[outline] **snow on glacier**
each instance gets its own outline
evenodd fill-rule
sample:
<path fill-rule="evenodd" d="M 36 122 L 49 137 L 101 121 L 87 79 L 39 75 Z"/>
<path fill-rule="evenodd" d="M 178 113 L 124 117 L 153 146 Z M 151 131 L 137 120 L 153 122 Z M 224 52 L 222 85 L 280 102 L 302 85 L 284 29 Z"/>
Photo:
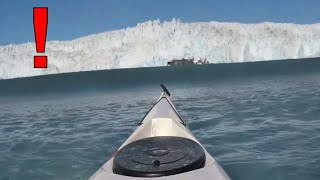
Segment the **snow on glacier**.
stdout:
<path fill-rule="evenodd" d="M 33 56 L 37 55 L 34 42 L 18 45 L 9 45 L 0 47 L 0 79 L 4 79 L 69 72 L 121 68 L 160 66 L 167 65 L 167 61 L 184 58 L 205 59 L 212 63 L 226 63 L 297 58 L 314 57 L 320 57 L 320 24 L 303 25 L 291 24 L 270 23 L 250 24 L 211 22 L 187 23 L 183 23 L 179 20 L 174 19 L 170 22 L 150 21 L 139 24 L 135 27 L 92 35 L 70 41 L 55 41 L 47 42 L 45 55 L 48 56 L 48 69 L 33 69 Z"/>

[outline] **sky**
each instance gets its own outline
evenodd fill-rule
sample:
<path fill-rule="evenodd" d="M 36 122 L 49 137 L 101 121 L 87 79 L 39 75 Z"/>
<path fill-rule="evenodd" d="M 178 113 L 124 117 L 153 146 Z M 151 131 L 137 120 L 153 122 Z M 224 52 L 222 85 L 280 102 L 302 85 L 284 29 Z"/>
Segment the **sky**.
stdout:
<path fill-rule="evenodd" d="M 293 23 L 303 24 L 320 23 L 320 0 L 0 0 L 0 45 L 13 44 L 18 44 L 28 42 L 34 42 L 33 17 L 33 7 L 48 7 L 49 11 L 49 18 L 47 40 L 70 40 L 92 34 L 134 26 L 138 23 L 158 19 L 162 21 L 170 21 L 174 18 L 180 19 L 184 22 L 203 22 L 212 21 L 229 22 L 252 23 L 266 22 Z"/>

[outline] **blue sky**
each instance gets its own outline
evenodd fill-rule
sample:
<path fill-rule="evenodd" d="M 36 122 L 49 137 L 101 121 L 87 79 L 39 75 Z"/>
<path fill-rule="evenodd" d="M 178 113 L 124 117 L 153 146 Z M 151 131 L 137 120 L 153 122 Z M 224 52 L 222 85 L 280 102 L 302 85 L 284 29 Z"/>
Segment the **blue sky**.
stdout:
<path fill-rule="evenodd" d="M 0 45 L 15 43 L 34 42 L 33 25 L 33 7 L 49 7 L 49 19 L 47 40 L 69 40 L 91 34 L 133 26 L 137 23 L 155 19 L 165 20 L 169 21 L 173 18 L 177 18 L 181 19 L 185 22 L 206 21 L 221 21 L 230 22 L 253 23 L 263 22 L 267 21 L 272 22 L 286 22 L 303 24 L 316 23 L 320 22 L 320 0 L 0 0 Z"/>

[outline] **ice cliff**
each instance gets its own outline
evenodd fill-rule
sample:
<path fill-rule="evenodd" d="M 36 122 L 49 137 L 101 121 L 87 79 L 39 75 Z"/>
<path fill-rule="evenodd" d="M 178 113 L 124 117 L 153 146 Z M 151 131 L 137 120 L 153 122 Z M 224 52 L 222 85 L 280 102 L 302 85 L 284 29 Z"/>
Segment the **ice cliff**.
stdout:
<path fill-rule="evenodd" d="M 34 42 L 18 45 L 14 45 L 0 46 L 0 79 L 4 79 L 57 73 L 107 69 L 158 66 L 165 66 L 169 60 L 186 58 L 205 59 L 212 63 L 227 63 L 295 58 L 316 57 L 320 57 L 320 24 L 303 25 L 271 23 L 250 24 L 211 22 L 183 23 L 179 20 L 174 19 L 170 22 L 150 21 L 139 24 L 135 27 L 96 34 L 69 41 L 55 41 L 47 42 L 45 55 L 48 56 L 48 69 L 33 69 L 33 56 L 37 55 Z"/>

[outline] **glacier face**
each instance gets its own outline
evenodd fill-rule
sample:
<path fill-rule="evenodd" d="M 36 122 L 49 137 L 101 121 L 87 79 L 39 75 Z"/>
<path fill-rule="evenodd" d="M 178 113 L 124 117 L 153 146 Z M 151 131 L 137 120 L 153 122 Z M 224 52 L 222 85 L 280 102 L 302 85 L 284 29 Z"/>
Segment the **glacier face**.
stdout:
<path fill-rule="evenodd" d="M 157 66 L 167 65 L 167 61 L 184 58 L 205 59 L 212 63 L 227 63 L 295 58 L 316 57 L 320 57 L 320 24 L 303 25 L 291 24 L 270 23 L 250 24 L 211 22 L 187 23 L 183 23 L 179 20 L 174 19 L 170 22 L 150 21 L 139 24 L 135 27 L 92 35 L 70 41 L 55 41 L 47 42 L 45 55 L 48 56 L 48 69 L 33 69 L 33 56 L 37 55 L 35 47 L 35 43 L 29 43 L 18 45 L 9 45 L 0 47 L 0 79 L 5 79 L 49 74 L 106 69 Z"/>

